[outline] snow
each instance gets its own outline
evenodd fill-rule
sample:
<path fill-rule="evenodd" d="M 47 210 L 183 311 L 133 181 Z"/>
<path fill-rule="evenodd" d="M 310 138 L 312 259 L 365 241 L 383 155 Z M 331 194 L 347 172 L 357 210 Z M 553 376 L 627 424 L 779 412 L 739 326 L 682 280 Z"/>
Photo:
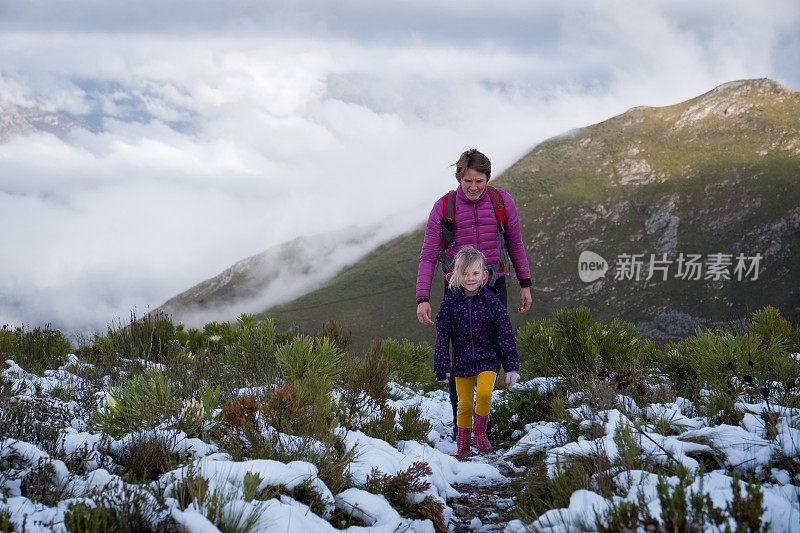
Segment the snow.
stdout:
<path fill-rule="evenodd" d="M 678 462 L 697 476 L 686 491 L 702 491 L 719 507 L 725 507 L 733 498 L 731 473 L 760 480 L 764 496 L 765 520 L 771 523 L 773 531 L 800 532 L 800 490 L 797 470 L 776 462 L 800 460 L 800 410 L 767 403 L 736 402 L 736 407 L 743 415 L 741 425 L 712 425 L 707 417 L 698 417 L 693 403 L 681 397 L 670 403 L 640 406 L 630 397 L 619 395 L 616 409 L 595 412 L 582 393 L 569 394 L 566 401 L 569 415 L 584 429 L 601 429 L 599 438 L 568 442 L 566 428 L 559 422 L 541 421 L 526 424 L 509 449 L 487 457 L 475 456 L 461 462 L 449 455 L 456 450 L 451 438 L 452 411 L 447 391 L 439 390 L 426 393 L 392 382 L 390 406 L 399 410 L 415 406 L 434 425 L 425 442 L 401 441 L 395 446 L 357 431 L 335 430 L 355 457 L 348 470 L 355 486 L 334 495 L 319 477 L 318 466 L 304 461 L 283 462 L 264 459 L 234 461 L 214 445 L 170 427 L 172 420 L 154 428 L 129 433 L 117 439 L 90 429 L 80 404 L 47 398 L 58 412 L 65 414 L 52 456 L 34 444 L 10 438 L 0 439 L 0 464 L 14 475 L 0 473 L 0 487 L 7 495 L 0 508 L 8 510 L 18 530 L 24 522 L 28 531 L 64 531 L 64 516 L 71 503 L 92 502 L 91 492 L 98 491 L 119 497 L 132 489 L 151 499 L 151 490 L 163 491 L 168 514 L 187 531 L 201 533 L 220 531 L 196 502 L 181 510 L 175 490 L 188 475 L 201 476 L 209 482 L 209 489 L 228 496 L 221 512 L 230 525 L 248 515 L 256 518 L 256 531 L 336 531 L 327 519 L 336 510 L 353 516 L 366 526 L 350 526 L 350 532 L 434 532 L 432 521 L 403 518 L 384 497 L 359 488 L 375 470 L 390 476 L 406 470 L 418 461 L 429 465 L 431 473 L 424 476 L 430 488 L 412 497 L 414 503 L 428 496 L 445 505 L 444 517 L 453 527 L 453 510 L 446 502 L 460 496 L 455 484 L 487 485 L 508 483 L 496 465 L 523 473 L 525 469 L 506 461 L 543 452 L 550 477 L 573 458 L 602 453 L 613 463 L 621 456 L 615 436 L 628 429 L 647 468 L 665 466 L 672 472 Z M 546 511 L 531 525 L 513 519 L 505 525 L 505 532 L 515 533 L 532 529 L 552 532 L 571 531 L 586 526 L 593 530 L 595 519 L 613 504 L 643 497 L 653 516 L 660 516 L 657 475 L 651 471 L 616 467 L 611 473 L 616 495 L 608 499 L 589 489 L 572 492 L 567 507 Z M 57 387 L 84 391 L 94 406 L 105 404 L 107 391 L 91 392 L 84 380 L 69 371 L 89 366 L 70 354 L 65 365 L 37 377 L 10 360 L 0 375 L 11 381 L 14 401 L 33 403 Z M 168 443 L 170 451 L 188 458 L 189 463 L 164 474 L 155 482 L 139 485 L 121 479 L 113 459 L 138 439 L 155 437 Z M 64 498 L 51 507 L 23 497 L 22 474 L 45 462 L 53 466 L 53 481 L 63 490 Z M 244 501 L 244 479 L 248 474 L 260 477 L 259 490 L 280 486 L 289 491 L 304 483 L 320 497 L 319 514 L 285 494 L 266 501 Z M 515 385 L 515 389 L 551 392 L 558 378 L 537 378 Z M 462 521 L 473 531 L 497 530 L 488 522 L 499 516 L 495 513 Z M 304 444 L 299 437 L 277 433 L 270 427 L 265 432 L 281 440 L 286 450 Z M 700 454 L 716 459 L 724 469 L 703 472 L 698 461 Z M 73 458 L 81 459 L 83 470 L 79 476 L 68 468 Z M 237 390 L 237 394 L 261 394 L 267 386 Z M 493 391 L 493 403 L 504 401 L 505 388 Z M 496 510 L 509 508 L 516 500 L 494 502 Z M 676 476 L 664 478 L 672 487 L 681 482 Z M 663 436 L 657 430 L 666 425 L 672 434 Z M 310 444 L 321 450 L 324 444 L 314 441 Z M 142 361 L 146 367 L 158 366 Z"/>

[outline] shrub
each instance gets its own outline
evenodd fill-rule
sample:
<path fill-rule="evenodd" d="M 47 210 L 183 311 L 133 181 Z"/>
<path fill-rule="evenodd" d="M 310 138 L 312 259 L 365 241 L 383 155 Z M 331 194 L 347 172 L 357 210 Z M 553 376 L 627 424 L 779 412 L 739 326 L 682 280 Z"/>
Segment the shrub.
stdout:
<path fill-rule="evenodd" d="M 411 406 L 400 410 L 399 415 L 400 420 L 399 422 L 400 428 L 397 434 L 398 440 L 407 440 L 426 441 L 428 435 L 433 428 L 432 422 L 421 415 L 421 409 L 417 406 Z"/>
<path fill-rule="evenodd" d="M 712 528 L 719 529 L 725 524 L 725 531 L 731 531 L 730 526 L 734 523 L 737 532 L 760 532 L 769 530 L 769 523 L 763 522 L 763 493 L 757 484 L 745 484 L 743 496 L 741 484 L 736 477 L 732 478 L 731 487 L 734 498 L 723 508 L 716 507 L 709 494 L 703 492 L 702 481 L 697 491 L 687 491 L 688 487 L 695 482 L 696 476 L 680 466 L 677 473 L 679 481 L 673 488 L 664 475 L 659 476 L 657 491 L 661 512 L 660 517 L 654 517 L 644 499 L 644 493 L 640 491 L 636 503 L 625 502 L 613 503 L 606 512 L 596 515 L 596 526 L 600 532 L 647 530 L 670 531 L 705 531 Z"/>
<path fill-rule="evenodd" d="M 383 495 L 390 504 L 394 508 L 404 517 L 414 519 L 428 519 L 432 520 L 436 533 L 442 533 L 448 530 L 443 516 L 444 506 L 429 495 L 420 501 L 415 495 L 422 493 L 430 488 L 430 484 L 424 477 L 433 474 L 428 463 L 416 462 L 407 469 L 394 475 L 387 475 L 375 468 L 366 480 L 363 489 L 373 493 Z"/>
<path fill-rule="evenodd" d="M 9 511 L 2 509 L 4 510 L 0 510 L 0 533 L 13 533 L 15 530 L 15 526 L 11 518 L 11 514 Z"/>
<path fill-rule="evenodd" d="M 24 402 L 11 402 L 9 406 L 4 404 L 0 410 L 0 438 L 11 438 L 25 441 L 38 447 L 49 454 L 55 453 L 59 439 L 59 424 L 50 419 L 50 415 L 42 405 L 35 402 L 31 404 Z"/>
<path fill-rule="evenodd" d="M 800 352 L 800 327 L 792 325 L 789 321 L 782 317 L 777 309 L 771 306 L 767 306 L 751 315 L 751 319 L 748 328 L 749 332 L 766 342 L 773 340 L 777 341 L 786 346 L 786 350 L 790 353 L 796 353 Z"/>
<path fill-rule="evenodd" d="M 176 391 L 171 381 L 159 369 L 150 369 L 143 375 L 137 376 L 125 385 L 121 385 L 110 388 L 107 395 L 108 403 L 105 407 L 94 411 L 90 417 L 92 425 L 115 438 L 132 431 L 138 430 L 167 419 L 178 412 L 180 403 L 175 397 Z"/>
<path fill-rule="evenodd" d="M 551 509 L 567 507 L 572 493 L 580 489 L 589 489 L 589 473 L 579 465 L 569 463 L 564 466 L 557 462 L 555 476 L 551 479 L 547 473 L 547 465 L 543 462 L 544 452 L 536 454 L 533 464 L 527 469 L 524 477 L 517 484 L 517 490 L 515 491 L 518 495 L 514 514 L 526 523 L 534 522 L 541 514 Z"/>
<path fill-rule="evenodd" d="M 183 400 L 181 409 L 175 424 L 176 428 L 183 431 L 190 437 L 195 437 L 207 440 L 215 429 L 219 427 L 222 420 L 222 412 L 214 414 L 220 404 L 221 392 L 220 386 L 212 386 L 206 383 L 199 389 L 200 400 L 194 397 L 189 400 Z"/>
<path fill-rule="evenodd" d="M 21 480 L 20 490 L 22 495 L 35 502 L 39 502 L 48 507 L 54 507 L 67 495 L 65 486 L 58 483 L 55 468 L 49 459 L 41 458 L 37 463 L 24 474 Z"/>
<path fill-rule="evenodd" d="M 223 532 L 239 532 L 243 533 L 253 531 L 263 513 L 263 507 L 252 505 L 229 505 L 239 499 L 239 492 L 232 487 L 227 490 L 215 489 L 211 492 L 209 481 L 197 473 L 194 465 L 189 465 L 181 481 L 171 489 L 172 496 L 177 500 L 179 508 L 183 510 L 194 504 L 203 515 Z M 255 493 L 261 481 L 258 475 L 247 474 L 243 481 L 242 491 L 246 503 L 250 503 L 255 497 Z"/>
<path fill-rule="evenodd" d="M 119 321 L 107 327 L 107 332 L 105 336 L 96 340 L 105 356 L 115 356 L 133 359 L 138 358 L 160 363 L 168 363 L 177 355 L 181 347 L 178 339 L 177 328 L 166 314 L 159 312 L 148 313 L 140 319 L 136 317 L 136 313 L 132 310 L 129 322 L 126 326 Z"/>
<path fill-rule="evenodd" d="M 304 409 L 300 404 L 297 397 L 297 390 L 289 385 L 285 385 L 277 390 L 272 391 L 267 402 L 264 406 L 263 412 L 266 423 L 273 427 L 280 432 L 289 433 L 296 429 L 304 414 Z"/>
<path fill-rule="evenodd" d="M 309 480 L 307 480 L 289 489 L 284 485 L 268 485 L 261 491 L 255 494 L 253 498 L 264 501 L 282 496 L 288 496 L 295 500 L 308 506 L 312 512 L 321 517 L 325 518 L 328 513 L 327 503 L 319 493 L 312 485 Z"/>
<path fill-rule="evenodd" d="M 342 395 L 340 396 L 337 415 L 345 427 L 352 429 L 360 428 L 364 420 L 388 401 L 390 397 L 390 391 L 388 386 L 389 376 L 389 366 L 388 361 L 377 353 L 373 353 L 367 357 L 363 358 L 358 357 L 350 358 L 346 361 L 346 370 L 343 374 L 340 384 Z"/>
<path fill-rule="evenodd" d="M 111 482 L 109 484 L 89 494 L 92 503 L 77 502 L 70 505 L 65 516 L 65 525 L 68 530 L 77 532 L 90 531 L 104 531 L 101 526 L 107 527 L 109 531 L 118 531 L 122 533 L 172 532 L 180 529 L 163 503 L 150 492 L 135 486 L 124 485 Z"/>
<path fill-rule="evenodd" d="M 223 451 L 230 453 L 234 460 L 251 459 L 271 459 L 287 463 L 296 460 L 309 461 L 319 467 L 318 477 L 336 494 L 350 483 L 349 466 L 354 456 L 354 450 L 347 452 L 339 438 L 330 431 L 330 425 L 324 427 L 324 434 L 320 429 L 323 425 L 317 423 L 309 417 L 303 417 L 292 432 L 297 438 L 293 439 L 281 438 L 280 434 L 266 426 L 267 417 L 262 406 L 254 395 L 240 397 L 230 405 L 223 408 L 223 421 L 221 427 L 213 433 Z"/>
<path fill-rule="evenodd" d="M 493 425 L 490 433 L 496 438 L 511 438 L 515 431 L 524 429 L 526 424 L 542 421 L 556 421 L 552 405 L 556 396 L 551 393 L 541 393 L 535 388 L 524 389 L 516 388 L 506 391 L 503 402 L 499 402 L 492 406 L 492 415 Z"/>
<path fill-rule="evenodd" d="M 345 330 L 336 324 L 334 320 L 331 319 L 323 325 L 319 336 L 328 339 L 330 343 L 337 347 L 341 351 L 345 351 L 349 345 L 352 334 L 351 330 Z"/>
<path fill-rule="evenodd" d="M 260 322 L 256 324 L 252 315 L 243 314 L 237 320 L 238 326 L 233 335 L 233 341 L 224 349 L 224 362 L 235 367 L 245 378 L 247 384 L 261 384 L 274 381 L 278 373 L 278 369 L 274 356 L 276 330 L 272 319 Z"/>
<path fill-rule="evenodd" d="M 276 352 L 276 357 L 284 374 L 297 391 L 298 398 L 302 406 L 314 406 L 315 410 L 320 413 L 330 409 L 331 395 L 343 365 L 343 353 L 327 339 L 318 340 L 308 337 L 297 337 L 291 342 L 278 348 Z"/>
<path fill-rule="evenodd" d="M 390 378 L 398 382 L 408 384 L 417 384 L 425 386 L 429 386 L 436 383 L 432 369 L 433 359 L 433 350 L 428 343 L 415 344 L 405 339 L 400 341 L 389 338 L 384 340 L 374 340 L 371 347 L 371 354 L 380 356 L 388 361 Z"/>
<path fill-rule="evenodd" d="M 371 437 L 383 440 L 387 442 L 392 446 L 396 446 L 398 439 L 396 427 L 398 411 L 392 407 L 383 404 L 376 415 L 371 419 L 363 424 L 360 429 L 363 433 Z"/>
<path fill-rule="evenodd" d="M 67 531 L 71 533 L 117 533 L 122 531 L 122 525 L 119 517 L 117 513 L 114 509 L 96 505 L 91 505 L 81 502 L 77 502 L 69 505 L 64 517 L 64 525 Z"/>
<path fill-rule="evenodd" d="M 115 460 L 123 467 L 122 479 L 127 482 L 138 483 L 158 480 L 164 473 L 174 469 L 184 461 L 186 457 L 172 451 L 176 441 L 176 437 L 171 437 L 155 432 L 148 432 L 134 437 L 125 448 L 121 449 L 116 455 Z"/>
<path fill-rule="evenodd" d="M 522 373 L 537 376 L 567 376 L 583 380 L 592 379 L 600 367 L 607 373 L 622 373 L 643 369 L 647 363 L 642 352 L 639 333 L 633 325 L 616 319 L 607 328 L 599 323 L 594 323 L 587 307 L 580 307 L 572 310 L 563 309 L 555 313 L 552 323 L 542 320 L 530 323 L 518 329 L 517 340 L 519 351 L 523 354 L 521 368 Z"/>
<path fill-rule="evenodd" d="M 597 351 L 599 362 L 604 368 L 615 373 L 624 373 L 641 370 L 647 366 L 647 362 L 643 359 L 640 347 L 640 335 L 637 329 L 631 324 L 615 318 L 607 328 L 598 323 L 590 327 L 589 338 L 593 351 Z"/>
<path fill-rule="evenodd" d="M 49 324 L 42 328 L 38 327 L 32 330 L 27 329 L 23 326 L 12 330 L 5 324 L 0 329 L 0 360 L 12 359 L 27 371 L 36 374 L 40 374 L 46 370 L 55 369 L 63 365 L 65 361 L 65 356 L 72 351 L 71 344 L 59 330 L 50 329 Z"/>

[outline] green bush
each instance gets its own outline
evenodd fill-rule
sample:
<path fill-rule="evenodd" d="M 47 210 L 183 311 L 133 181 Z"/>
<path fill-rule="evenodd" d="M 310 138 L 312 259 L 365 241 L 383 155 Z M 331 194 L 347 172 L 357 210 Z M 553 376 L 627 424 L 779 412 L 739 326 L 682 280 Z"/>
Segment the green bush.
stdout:
<path fill-rule="evenodd" d="M 275 355 L 284 375 L 293 386 L 297 389 L 298 397 L 302 405 L 314 405 L 320 412 L 331 403 L 330 397 L 343 366 L 343 353 L 326 338 L 321 340 L 302 336 L 296 338 L 291 342 L 278 348 Z"/>
<path fill-rule="evenodd" d="M 511 438 L 514 432 L 523 430 L 526 424 L 543 421 L 556 421 L 555 414 L 553 410 L 553 402 L 557 397 L 551 393 L 541 393 L 535 388 L 522 389 L 517 388 L 506 391 L 504 401 L 498 402 L 492 406 L 492 422 L 491 435 L 496 438 Z"/>
<path fill-rule="evenodd" d="M 665 476 L 659 475 L 657 490 L 661 511 L 660 517 L 654 517 L 644 499 L 643 493 L 639 492 L 637 503 L 625 502 L 615 503 L 604 513 L 596 515 L 595 525 L 600 532 L 609 533 L 619 531 L 635 531 L 641 529 L 649 531 L 683 531 L 698 532 L 725 527 L 725 531 L 732 531 L 729 524 L 734 524 L 735 532 L 765 532 L 769 530 L 769 523 L 763 521 L 763 494 L 759 485 L 749 483 L 745 485 L 743 495 L 740 482 L 735 476 L 732 480 L 731 487 L 734 497 L 724 508 L 716 507 L 710 496 L 703 492 L 702 483 L 697 491 L 689 491 L 688 487 L 696 481 L 696 475 L 690 473 L 684 468 L 678 468 L 679 483 L 672 487 Z"/>
<path fill-rule="evenodd" d="M 346 370 L 342 375 L 339 386 L 342 391 L 336 411 L 336 416 L 347 429 L 358 429 L 362 426 L 363 420 L 381 408 L 390 399 L 390 391 L 388 386 L 389 376 L 389 364 L 387 360 L 375 352 L 367 357 L 353 357 L 346 360 L 345 364 Z"/>
<path fill-rule="evenodd" d="M 765 342 L 776 340 L 786 347 L 787 352 L 792 353 L 800 353 L 800 327 L 792 325 L 789 321 L 782 317 L 777 309 L 770 306 L 768 306 L 752 314 L 748 327 L 748 331 L 761 339 Z"/>
<path fill-rule="evenodd" d="M 15 526 L 11 518 L 11 513 L 6 510 L 0 510 L 0 533 L 13 533 L 15 530 Z"/>
<path fill-rule="evenodd" d="M 412 385 L 420 385 L 427 387 L 436 383 L 435 377 L 432 370 L 433 358 L 433 350 L 429 344 L 425 342 L 420 344 L 413 343 L 405 339 L 398 341 L 390 338 L 383 340 L 374 340 L 371 347 L 371 354 L 375 354 L 386 359 L 389 365 L 390 379 L 402 383 Z"/>
<path fill-rule="evenodd" d="M 106 335 L 95 339 L 105 357 L 120 357 L 130 359 L 142 359 L 159 363 L 168 363 L 176 357 L 181 348 L 176 327 L 167 315 L 159 312 L 148 313 L 139 320 L 135 312 L 131 312 L 129 323 L 125 326 L 119 321 L 108 326 Z"/>
<path fill-rule="evenodd" d="M 589 474 L 584 468 L 576 464 L 568 464 L 564 466 L 557 462 L 556 475 L 551 479 L 547 473 L 547 466 L 543 461 L 544 453 L 538 453 L 534 459 L 533 464 L 527 468 L 525 475 L 517 484 L 515 491 L 518 495 L 515 505 L 514 514 L 524 522 L 529 523 L 533 522 L 542 514 L 551 509 L 567 507 L 573 492 L 582 489 L 589 489 Z"/>
<path fill-rule="evenodd" d="M 120 518 L 114 509 L 97 505 L 92 505 L 82 502 L 77 502 L 69 505 L 64 517 L 64 526 L 69 533 L 117 533 L 123 531 L 123 527 Z"/>
<path fill-rule="evenodd" d="M 398 441 L 397 428 L 396 430 L 398 412 L 395 408 L 385 405 L 381 405 L 376 416 L 364 423 L 359 429 L 368 436 L 388 442 L 391 446 L 396 446 Z"/>
<path fill-rule="evenodd" d="M 0 330 L 0 361 L 12 359 L 27 371 L 36 374 L 41 374 L 46 370 L 56 369 L 64 364 L 66 360 L 66 355 L 72 351 L 72 346 L 59 330 L 50 329 L 49 324 L 42 328 L 38 327 L 31 330 L 22 327 L 11 330 L 4 324 Z"/>
<path fill-rule="evenodd" d="M 110 388 L 107 395 L 108 405 L 93 412 L 90 416 L 91 425 L 116 439 L 129 432 L 150 427 L 177 414 L 180 408 L 180 401 L 176 396 L 177 391 L 170 380 L 159 369 L 150 369 L 143 375 L 137 376 L 127 383 Z"/>
<path fill-rule="evenodd" d="M 165 473 L 178 467 L 187 458 L 180 454 L 172 452 L 176 437 L 169 437 L 159 433 L 144 433 L 133 438 L 126 447 L 114 454 L 116 462 L 122 466 L 122 479 L 128 482 L 137 483 L 156 481 Z"/>
<path fill-rule="evenodd" d="M 255 324 L 253 315 L 242 314 L 237 320 L 238 327 L 233 334 L 233 340 L 224 350 L 223 360 L 225 364 L 235 367 L 250 385 L 262 384 L 274 381 L 278 374 L 278 367 L 274 356 L 276 331 L 272 318 Z"/>
<path fill-rule="evenodd" d="M 639 332 L 633 325 L 616 319 L 607 327 L 593 321 L 588 308 L 580 307 L 572 310 L 563 309 L 555 313 L 552 322 L 542 320 L 527 324 L 517 330 L 517 344 L 522 357 L 521 372 L 526 375 L 537 376 L 568 376 L 581 380 L 594 379 L 599 369 L 608 374 L 623 373 L 643 369 L 648 365 L 641 348 Z"/>
<path fill-rule="evenodd" d="M 114 484 L 94 491 L 88 495 L 92 502 L 77 502 L 70 504 L 65 515 L 64 525 L 67 531 L 79 533 L 109 531 L 124 533 L 173 532 L 181 529 L 171 517 L 165 505 L 150 492 L 131 485 L 118 486 Z"/>
<path fill-rule="evenodd" d="M 414 440 L 424 442 L 427 440 L 427 436 L 433 428 L 432 423 L 421 415 L 421 409 L 417 406 L 412 406 L 400 410 L 399 415 L 399 422 L 400 428 L 397 435 L 398 440 Z"/>
<path fill-rule="evenodd" d="M 739 334 L 728 331 L 715 332 L 698 330 L 695 335 L 679 343 L 670 343 L 656 358 L 656 368 L 668 376 L 676 393 L 696 401 L 701 388 L 712 390 L 716 396 L 725 395 L 733 402 L 743 399 L 750 402 L 773 401 L 789 407 L 800 406 L 800 365 L 787 348 L 791 341 L 787 323 L 768 310 L 755 314 L 751 330 Z"/>

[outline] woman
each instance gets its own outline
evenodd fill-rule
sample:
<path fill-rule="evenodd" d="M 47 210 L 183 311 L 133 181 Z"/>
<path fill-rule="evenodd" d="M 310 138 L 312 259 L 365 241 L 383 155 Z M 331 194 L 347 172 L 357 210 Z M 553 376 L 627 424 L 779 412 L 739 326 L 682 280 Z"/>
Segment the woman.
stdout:
<path fill-rule="evenodd" d="M 508 193 L 500 189 L 495 189 L 505 211 L 505 234 L 501 234 L 494 202 L 487 188 L 491 173 L 491 161 L 475 148 L 462 153 L 456 165 L 455 177 L 459 183 L 453 202 L 450 192 L 435 203 L 429 217 L 421 252 L 416 286 L 417 316 L 421 324 L 433 324 L 429 300 L 432 280 L 441 254 L 444 260 L 445 294 L 448 290 L 449 266 L 458 251 L 465 246 L 472 246 L 484 254 L 490 273 L 491 287 L 498 293 L 503 305 L 507 307 L 506 268 L 503 256 L 503 248 L 507 249 L 521 287 L 518 311 L 522 314 L 530 309 L 532 302 L 531 292 L 531 277 L 520 229 L 519 217 L 513 200 Z M 443 249 L 442 226 L 446 208 L 449 212 L 450 207 L 454 208 L 452 215 L 452 243 Z M 454 380 L 449 380 L 450 397 L 453 408 L 454 428 L 456 425 L 458 400 Z"/>

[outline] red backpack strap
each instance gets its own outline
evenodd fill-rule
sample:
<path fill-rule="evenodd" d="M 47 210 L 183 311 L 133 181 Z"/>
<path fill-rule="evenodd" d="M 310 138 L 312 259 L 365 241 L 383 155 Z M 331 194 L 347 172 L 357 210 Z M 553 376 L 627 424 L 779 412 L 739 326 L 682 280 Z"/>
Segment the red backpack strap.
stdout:
<path fill-rule="evenodd" d="M 439 255 L 439 261 L 441 262 L 443 274 L 448 274 L 452 271 L 454 264 L 452 260 L 447 256 L 445 252 L 454 242 L 454 223 L 455 209 L 456 191 L 452 190 L 442 197 L 442 218 L 441 222 L 442 242 Z"/>
<path fill-rule="evenodd" d="M 500 233 L 505 233 L 506 218 L 506 210 L 501 197 L 497 189 L 491 186 L 487 186 L 488 194 L 491 200 L 500 229 Z"/>
<path fill-rule="evenodd" d="M 501 245 L 501 249 L 500 260 L 494 265 L 488 266 L 492 276 L 488 285 L 493 286 L 498 276 L 498 273 L 505 273 L 507 252 L 505 240 L 506 210 L 501 197 L 497 189 L 491 186 L 487 186 L 487 192 L 492 203 L 498 224 L 498 232 L 500 233 Z"/>

